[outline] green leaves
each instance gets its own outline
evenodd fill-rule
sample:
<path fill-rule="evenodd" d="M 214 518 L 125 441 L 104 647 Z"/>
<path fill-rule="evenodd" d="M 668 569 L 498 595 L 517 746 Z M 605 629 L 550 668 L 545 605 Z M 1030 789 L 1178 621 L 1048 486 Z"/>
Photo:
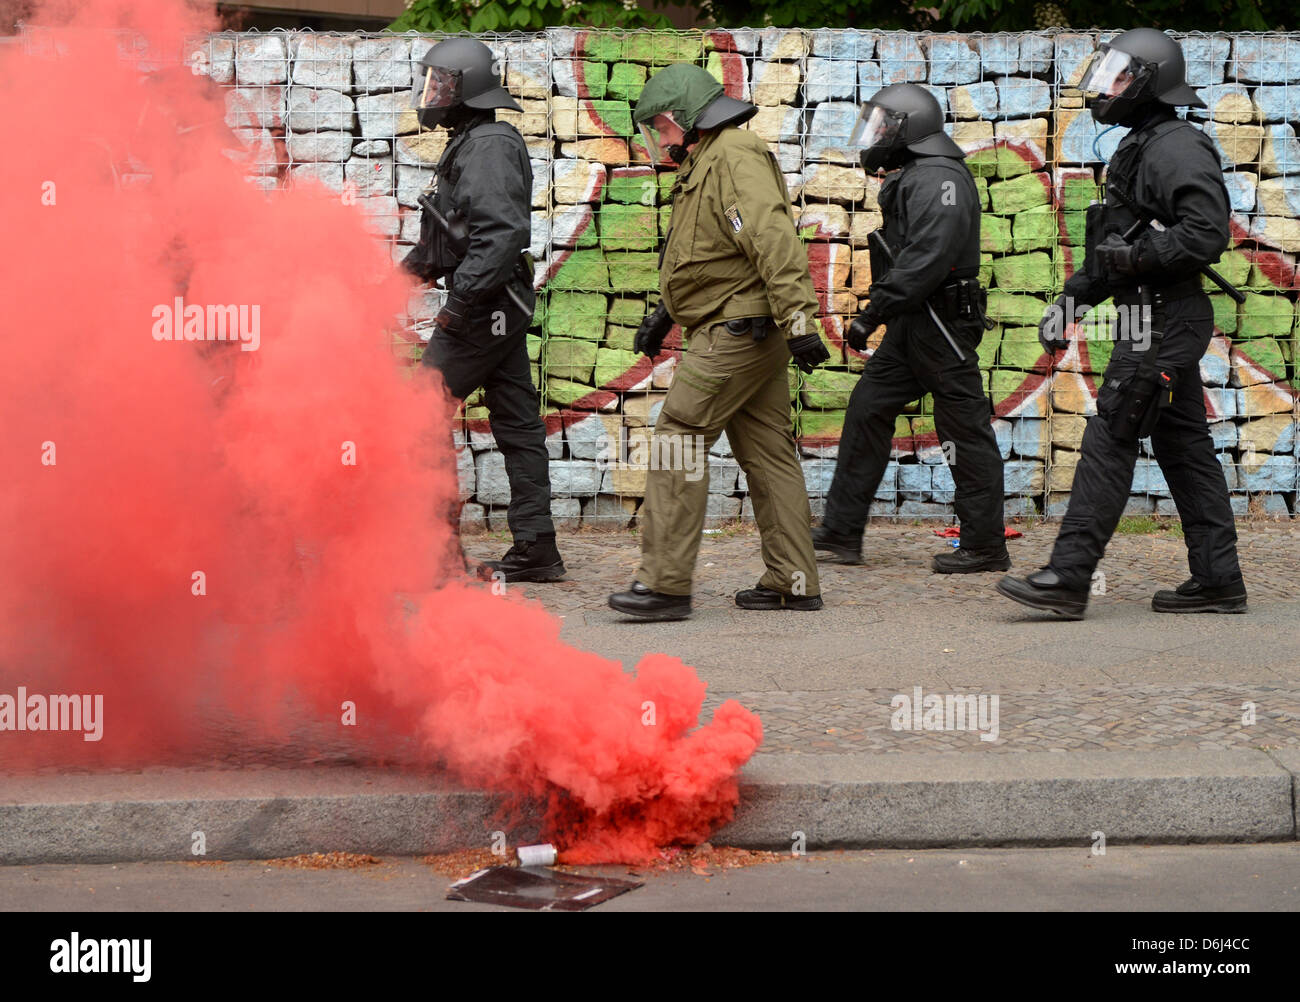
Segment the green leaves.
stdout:
<path fill-rule="evenodd" d="M 469 30 L 474 33 L 497 30 L 505 13 L 497 3 L 492 2 L 484 5 L 474 14 L 470 22 Z"/>
<path fill-rule="evenodd" d="M 895 0 L 761 0 L 713 0 L 711 13 L 720 27 L 729 28 L 770 24 L 776 27 L 802 27 L 807 28 L 836 27 L 921 28 L 908 5 L 901 5 Z"/>
<path fill-rule="evenodd" d="M 1281 21 L 1292 14 L 1292 8 L 1278 0 L 1145 0 L 1140 5 L 1128 0 L 963 0 L 942 0 L 938 5 L 939 22 L 934 29 L 960 28 L 967 30 L 1032 30 L 1057 21 L 1040 23 L 1040 17 L 1057 8 L 1068 24 L 1078 28 L 1100 25 L 1122 28 L 1148 26 L 1185 31 L 1195 30 L 1242 31 L 1285 30 Z"/>
<path fill-rule="evenodd" d="M 1291 0 L 1145 0 L 1140 6 L 1126 0 L 938 0 L 937 18 L 887 0 L 716 0 L 706 14 L 696 1 L 700 25 L 711 15 L 720 27 L 737 27 L 768 23 L 777 27 L 862 27 L 949 30 L 1032 30 L 1043 26 L 1038 22 L 1048 11 L 1077 27 L 1100 24 L 1128 27 L 1145 25 L 1182 30 L 1254 31 L 1285 30 L 1285 23 L 1295 18 Z M 537 31 L 553 25 L 578 25 L 596 28 L 672 28 L 665 15 L 638 6 L 628 11 L 619 0 L 582 0 L 565 9 L 562 0 L 489 0 L 476 8 L 467 0 L 418 0 L 388 27 L 394 31 L 448 32 Z"/>
<path fill-rule="evenodd" d="M 447 4 L 438 0 L 418 0 L 414 5 L 388 26 L 388 30 L 399 32 L 411 31 L 452 33 L 467 30 L 469 26 L 468 16 L 465 12 L 467 5 L 457 4 Z"/>
<path fill-rule="evenodd" d="M 946 18 L 953 27 L 959 27 L 965 22 L 976 19 L 986 19 L 998 12 L 1004 5 L 1004 0 L 943 0 L 939 9 L 941 18 Z"/>
<path fill-rule="evenodd" d="M 672 28 L 671 24 L 665 15 L 638 7 L 629 10 L 618 0 L 582 0 L 567 9 L 561 0 L 489 0 L 477 8 L 466 0 L 416 0 L 412 7 L 388 26 L 391 31 L 452 32 L 536 31 L 555 25 L 579 25 L 597 28 Z"/>

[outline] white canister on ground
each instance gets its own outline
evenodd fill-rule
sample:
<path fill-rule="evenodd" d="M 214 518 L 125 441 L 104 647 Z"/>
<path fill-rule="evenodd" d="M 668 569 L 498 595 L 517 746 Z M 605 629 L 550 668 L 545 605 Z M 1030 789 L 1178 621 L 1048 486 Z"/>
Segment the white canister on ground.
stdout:
<path fill-rule="evenodd" d="M 521 867 L 546 866 L 552 865 L 556 862 L 557 854 L 555 846 L 549 843 L 517 847 L 517 856 Z"/>

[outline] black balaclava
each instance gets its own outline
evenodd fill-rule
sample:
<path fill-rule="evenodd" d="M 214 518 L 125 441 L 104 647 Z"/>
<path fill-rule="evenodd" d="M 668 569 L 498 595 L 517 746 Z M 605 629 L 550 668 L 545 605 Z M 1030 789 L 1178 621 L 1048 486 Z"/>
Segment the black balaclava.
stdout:
<path fill-rule="evenodd" d="M 895 148 L 891 150 L 885 160 L 884 169 L 888 171 L 899 168 L 903 166 L 912 160 L 916 159 L 917 155 L 910 150 L 904 145 L 899 143 Z"/>
<path fill-rule="evenodd" d="M 449 109 L 441 108 L 421 108 L 416 112 L 418 123 L 422 128 L 431 130 L 443 125 L 447 116 Z"/>
<path fill-rule="evenodd" d="M 468 128 L 485 120 L 494 119 L 494 110 L 485 110 L 472 108 L 462 104 L 449 109 L 443 120 L 443 125 L 453 134 L 458 134 Z"/>
<path fill-rule="evenodd" d="M 1137 105 L 1116 124 L 1131 130 L 1137 130 L 1150 123 L 1158 120 L 1176 117 L 1176 113 L 1173 108 L 1157 101 L 1150 101 Z"/>

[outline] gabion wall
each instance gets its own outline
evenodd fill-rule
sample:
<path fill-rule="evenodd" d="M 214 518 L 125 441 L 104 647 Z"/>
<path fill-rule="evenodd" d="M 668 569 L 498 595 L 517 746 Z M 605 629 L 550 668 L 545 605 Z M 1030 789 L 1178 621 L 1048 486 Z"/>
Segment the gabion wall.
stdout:
<path fill-rule="evenodd" d="M 1008 514 L 1063 513 L 1085 423 L 1112 347 L 1102 310 L 1053 375 L 1035 339 L 1037 319 L 1082 257 L 1084 208 L 1097 196 L 1102 161 L 1112 154 L 1123 131 L 1100 132 L 1073 86 L 1100 37 L 1095 33 L 940 35 L 842 30 L 752 30 L 630 33 L 554 29 L 542 34 L 483 37 L 500 57 L 508 87 L 525 110 L 507 114 L 527 139 L 535 174 L 532 223 L 539 305 L 529 345 L 547 424 L 556 516 L 561 524 L 628 525 L 644 493 L 643 445 L 670 383 L 678 351 L 655 364 L 631 352 L 633 333 L 657 287 L 656 254 L 667 225 L 669 173 L 655 173 L 634 133 L 630 111 L 649 72 L 678 60 L 702 63 L 733 95 L 760 105 L 749 127 L 767 140 L 787 177 L 821 305 L 831 364 L 810 375 L 789 377 L 802 462 L 815 513 L 830 483 L 846 402 L 865 360 L 842 343 L 842 332 L 870 286 L 866 235 L 882 222 L 875 202 L 880 185 L 841 150 L 863 99 L 884 84 L 911 80 L 928 86 L 945 109 L 950 133 L 965 149 L 984 201 L 982 269 L 996 322 L 978 350 L 1003 455 Z M 1215 289 L 1217 335 L 1202 364 L 1211 427 L 1236 510 L 1286 514 L 1294 510 L 1297 473 L 1295 254 L 1300 248 L 1300 35 L 1183 36 L 1189 76 L 1210 107 L 1191 116 L 1218 144 L 1233 201 L 1232 243 L 1219 270 L 1249 293 L 1241 308 Z M 419 234 L 416 202 L 446 141 L 443 132 L 420 133 L 407 103 L 414 63 L 436 38 L 401 35 L 219 34 L 195 43 L 187 59 L 228 89 L 228 121 L 246 145 L 250 180 L 272 190 L 311 178 L 356 200 L 400 260 Z M 929 398 L 898 419 L 892 461 L 877 494 L 877 515 L 951 517 L 954 484 L 935 433 Z M 477 395 L 467 401 L 458 435 L 466 523 L 502 527 L 509 488 Z M 710 461 L 710 522 L 751 515 L 745 481 L 723 438 Z M 1129 513 L 1175 513 L 1166 483 L 1147 449 L 1135 472 Z M 440 298 L 434 290 L 414 297 L 402 352 L 413 356 Z"/>

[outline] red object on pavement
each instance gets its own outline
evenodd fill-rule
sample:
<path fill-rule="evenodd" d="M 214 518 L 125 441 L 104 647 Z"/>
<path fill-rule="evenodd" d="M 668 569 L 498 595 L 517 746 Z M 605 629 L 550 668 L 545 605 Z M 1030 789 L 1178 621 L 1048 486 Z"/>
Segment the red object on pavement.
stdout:
<path fill-rule="evenodd" d="M 956 526 L 950 526 L 940 529 L 933 530 L 935 535 L 944 538 L 960 538 L 960 529 Z M 1024 533 L 1009 527 L 1005 527 L 1004 534 L 1006 539 L 1013 539 L 1022 537 Z"/>

